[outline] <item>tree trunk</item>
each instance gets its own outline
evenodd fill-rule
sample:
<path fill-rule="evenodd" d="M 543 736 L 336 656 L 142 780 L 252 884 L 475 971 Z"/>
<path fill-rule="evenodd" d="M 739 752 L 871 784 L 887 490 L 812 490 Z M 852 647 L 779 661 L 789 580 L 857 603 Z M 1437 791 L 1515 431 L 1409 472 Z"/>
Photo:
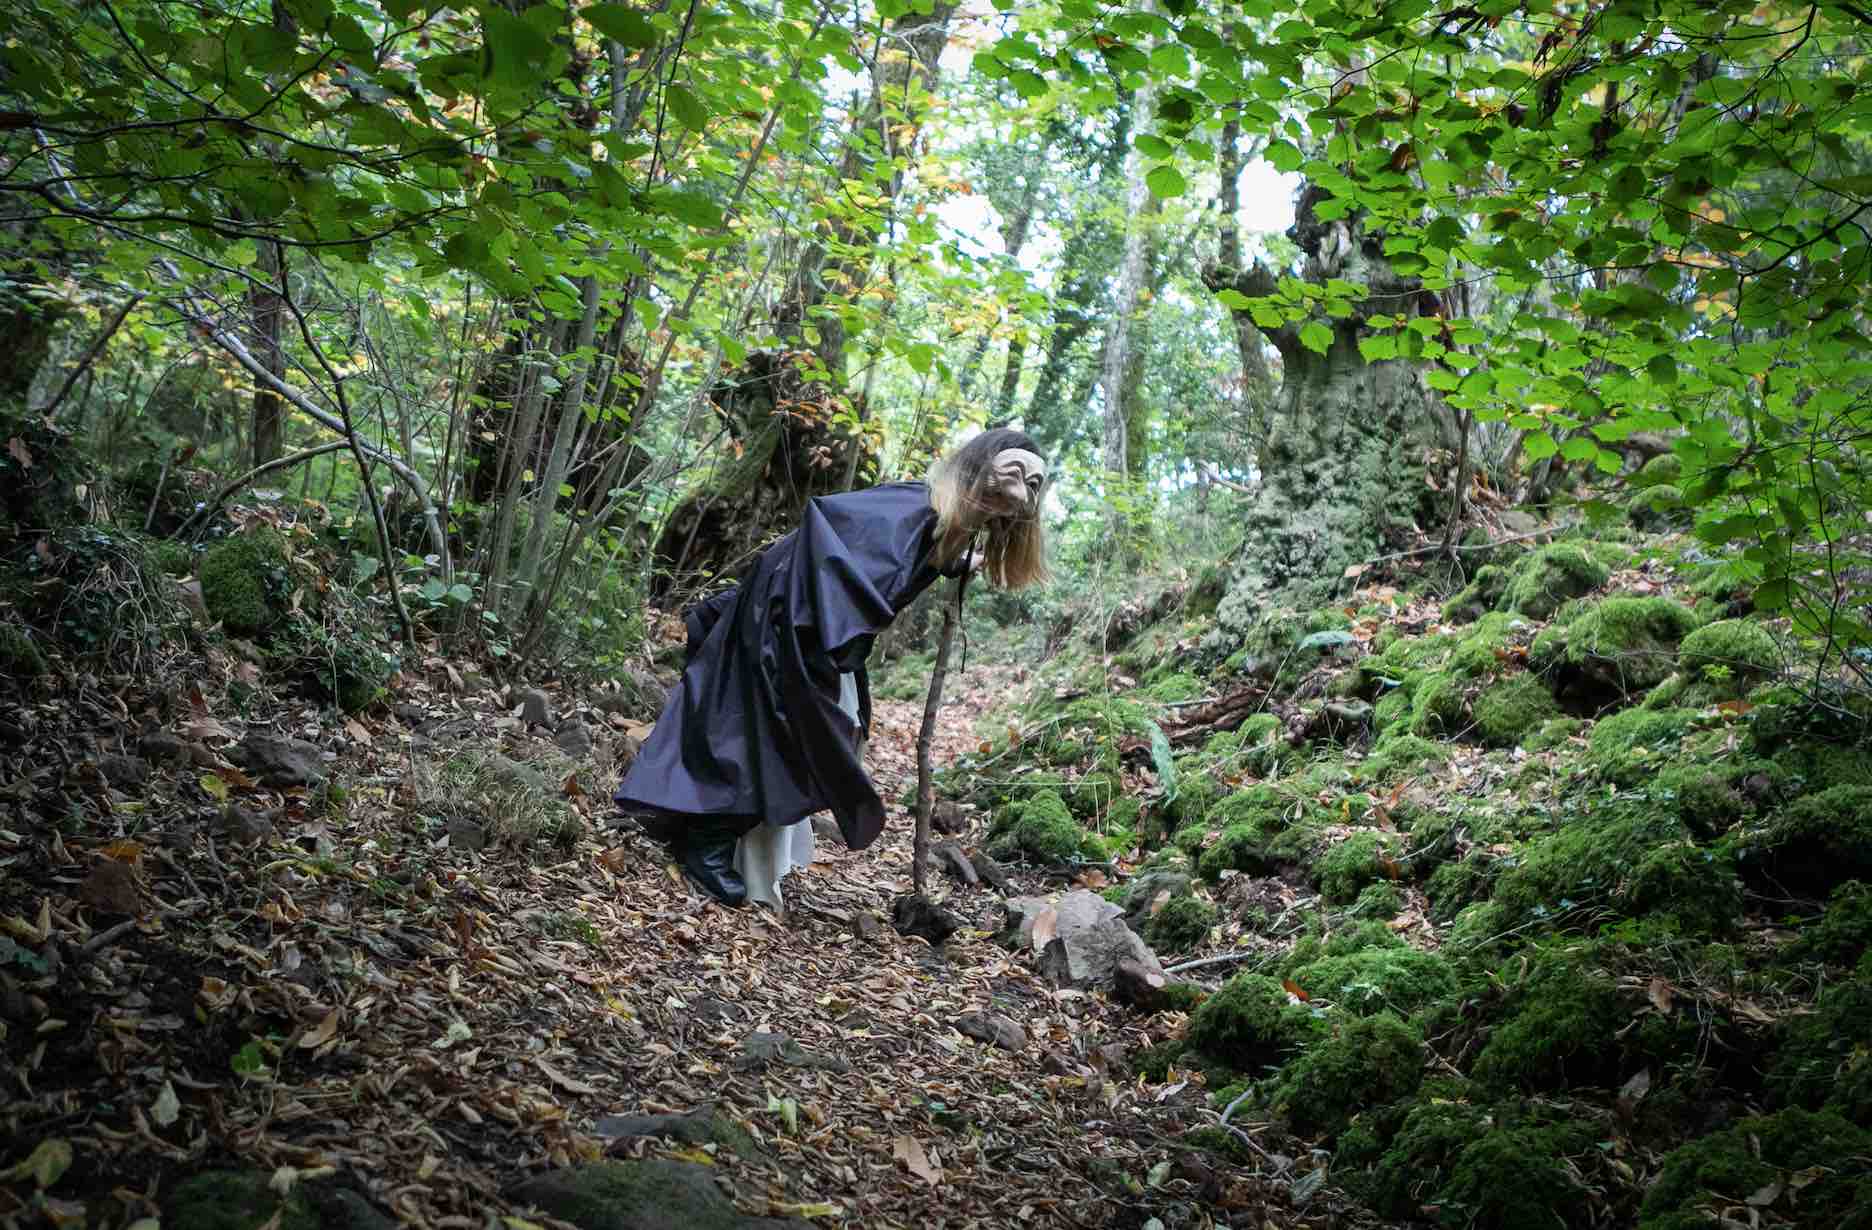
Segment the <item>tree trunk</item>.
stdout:
<path fill-rule="evenodd" d="M 1346 319 L 1320 318 L 1332 336 L 1324 354 L 1302 345 L 1298 327 L 1287 326 L 1265 331 L 1282 358 L 1283 381 L 1258 458 L 1262 481 L 1244 518 L 1245 542 L 1217 618 L 1226 632 L 1242 635 L 1272 606 L 1311 605 L 1342 582 L 1346 568 L 1370 560 L 1437 520 L 1436 495 L 1425 478 L 1450 453 L 1454 438 L 1449 409 L 1423 381 L 1418 363 L 1407 360 L 1367 362 L 1358 349 L 1364 317 L 1356 312 Z M 1321 221 L 1313 212 L 1324 193 L 1309 185 L 1303 193 L 1290 235 L 1303 250 L 1305 280 L 1321 284 L 1334 277 L 1364 284 L 1370 292 L 1362 310 L 1372 315 L 1437 315 L 1437 303 L 1415 278 L 1398 275 L 1382 255 L 1382 236 L 1365 232 L 1356 218 Z M 1272 293 L 1278 275 L 1259 264 L 1230 278 L 1217 266 L 1206 274 L 1212 289 L 1227 285 L 1252 298 Z"/>
<path fill-rule="evenodd" d="M 1238 271 L 1244 267 L 1239 224 L 1239 183 L 1243 162 L 1240 146 L 1240 121 L 1232 118 L 1224 127 L 1219 150 L 1220 203 L 1221 221 L 1218 261 L 1220 269 Z M 1248 314 L 1233 313 L 1242 373 L 1244 401 L 1253 408 L 1265 405 L 1273 383 L 1259 333 Z M 1227 280 L 1232 281 L 1236 274 L 1229 274 Z"/>
<path fill-rule="evenodd" d="M 1125 238 L 1100 378 L 1103 401 L 1102 460 L 1112 486 L 1120 487 L 1129 474 L 1125 387 L 1140 296 L 1145 280 L 1149 238 L 1146 211 L 1152 198 L 1146 182 L 1143 154 L 1133 147 L 1125 155 L 1126 209 Z M 1132 128 L 1149 128 L 1153 89 L 1148 84 L 1138 90 L 1132 102 Z"/>
<path fill-rule="evenodd" d="M 249 293 L 250 311 L 254 336 L 253 354 L 271 374 L 282 380 L 286 377 L 282 337 L 282 296 L 286 274 L 285 250 L 278 242 L 262 241 L 259 245 L 258 263 L 260 274 Z M 277 392 L 263 383 L 256 385 L 252 402 L 251 465 L 259 468 L 282 456 L 284 443 L 284 402 Z"/>

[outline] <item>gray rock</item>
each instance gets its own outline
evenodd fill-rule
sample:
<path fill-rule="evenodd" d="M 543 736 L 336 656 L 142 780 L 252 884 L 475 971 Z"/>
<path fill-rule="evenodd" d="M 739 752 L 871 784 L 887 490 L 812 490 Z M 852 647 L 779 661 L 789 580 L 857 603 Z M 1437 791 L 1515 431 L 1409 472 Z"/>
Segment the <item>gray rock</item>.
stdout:
<path fill-rule="evenodd" d="M 519 695 L 522 721 L 529 725 L 549 727 L 553 724 L 553 712 L 550 699 L 542 689 L 524 689 Z"/>
<path fill-rule="evenodd" d="M 857 938 L 870 942 L 876 941 L 882 935 L 882 924 L 875 914 L 860 911 L 853 918 L 853 930 Z"/>
<path fill-rule="evenodd" d="M 975 870 L 982 880 L 991 886 L 1001 895 L 1006 896 L 1011 890 L 1009 878 L 1006 871 L 983 850 L 970 851 L 970 860 Z"/>
<path fill-rule="evenodd" d="M 486 832 L 482 825 L 464 817 L 456 816 L 449 819 L 447 823 L 447 832 L 450 848 L 470 852 L 478 852 L 484 849 L 487 844 Z"/>
<path fill-rule="evenodd" d="M 138 752 L 153 764 L 169 767 L 185 767 L 193 761 L 188 742 L 175 733 L 159 730 L 144 734 L 138 741 Z"/>
<path fill-rule="evenodd" d="M 405 701 L 393 703 L 392 710 L 393 714 L 400 720 L 411 725 L 419 725 L 429 717 L 426 708 L 419 704 Z"/>
<path fill-rule="evenodd" d="M 187 1230 L 258 1230 L 267 1224 L 297 1230 L 391 1230 L 395 1223 L 356 1191 L 334 1178 L 297 1183 L 283 1200 L 270 1186 L 270 1176 L 262 1172 L 211 1170 L 194 1175 L 177 1186 L 163 1206 L 162 1223 Z"/>
<path fill-rule="evenodd" d="M 147 784 L 151 768 L 141 757 L 118 754 L 109 754 L 100 757 L 97 762 L 99 771 L 111 786 L 121 789 L 135 789 Z"/>
<path fill-rule="evenodd" d="M 241 746 L 248 769 L 266 785 L 276 787 L 315 784 L 324 780 L 325 776 L 320 748 L 303 740 L 250 732 Z"/>
<path fill-rule="evenodd" d="M 248 844 L 267 840 L 275 836 L 277 820 L 284 814 L 278 809 L 262 812 L 255 811 L 231 800 L 224 807 L 214 826 L 217 834 L 238 844 Z"/>
<path fill-rule="evenodd" d="M 1054 937 L 1042 948 L 1039 958 L 1039 970 L 1063 986 L 1086 988 L 1113 986 L 1119 962 L 1130 959 L 1150 975 L 1163 976 L 1161 964 L 1146 944 L 1125 925 L 1120 907 L 1090 891 L 1081 889 L 1068 893 L 1056 904 L 1057 917 Z"/>
<path fill-rule="evenodd" d="M 934 845 L 930 852 L 931 864 L 951 877 L 970 887 L 980 886 L 981 879 L 969 857 L 955 841 L 944 841 Z"/>
<path fill-rule="evenodd" d="M 1167 892 L 1172 897 L 1189 894 L 1193 882 L 1191 876 L 1182 872 L 1161 870 L 1144 873 L 1131 880 L 1124 897 L 1123 913 L 1128 925 L 1136 925 L 1149 916 L 1152 903 L 1163 893 Z"/>
<path fill-rule="evenodd" d="M 1144 1013 L 1151 1013 L 1161 1010 L 1165 1002 L 1164 989 L 1168 981 L 1164 973 L 1149 968 L 1137 960 L 1127 957 L 1118 961 L 1113 972 L 1113 994 L 1119 1001 L 1130 1005 Z"/>
<path fill-rule="evenodd" d="M 722 1114 L 713 1103 L 700 1106 L 686 1113 L 646 1114 L 601 1117 L 594 1122 L 593 1133 L 601 1138 L 614 1139 L 647 1136 L 657 1136 L 696 1146 L 714 1144 L 748 1161 L 765 1161 L 765 1155 L 750 1133 L 733 1120 Z"/>
<path fill-rule="evenodd" d="M 743 1069 L 763 1069 L 775 1061 L 788 1066 L 845 1073 L 851 1069 L 849 1063 L 842 1058 L 820 1054 L 808 1050 L 786 1035 L 756 1031 L 743 1041 L 743 1054 L 737 1062 Z"/>
<path fill-rule="evenodd" d="M 952 836 L 963 833 L 968 828 L 968 817 L 959 804 L 949 800 L 937 800 L 932 807 L 931 824 L 936 833 Z"/>
<path fill-rule="evenodd" d="M 495 783 L 507 788 L 545 791 L 550 788 L 547 779 L 538 769 L 499 753 L 488 756 L 484 764 L 484 770 Z"/>
<path fill-rule="evenodd" d="M 1003 926 L 996 938 L 1001 945 L 1018 951 L 1030 947 L 1033 928 L 1036 921 L 1052 904 L 1047 898 L 1024 896 L 1007 899 L 1003 904 L 1006 912 Z"/>
<path fill-rule="evenodd" d="M 750 1216 L 740 1212 L 715 1183 L 713 1167 L 658 1158 L 604 1162 L 542 1174 L 524 1181 L 509 1194 L 516 1203 L 532 1205 L 583 1230 L 807 1230 L 813 1223 L 801 1220 Z"/>
<path fill-rule="evenodd" d="M 959 1017 L 954 1023 L 955 1028 L 966 1036 L 1016 1052 L 1023 1050 L 1028 1042 L 1027 1034 L 1020 1025 L 999 1014 L 987 1012 L 971 1012 Z"/>
<path fill-rule="evenodd" d="M 816 841 L 843 844 L 843 837 L 836 820 L 827 813 L 817 813 L 811 819 Z"/>
<path fill-rule="evenodd" d="M 554 743 L 565 755 L 575 760 L 582 760 L 592 751 L 593 739 L 589 730 L 581 720 L 573 719 L 565 724 L 554 736 Z"/>

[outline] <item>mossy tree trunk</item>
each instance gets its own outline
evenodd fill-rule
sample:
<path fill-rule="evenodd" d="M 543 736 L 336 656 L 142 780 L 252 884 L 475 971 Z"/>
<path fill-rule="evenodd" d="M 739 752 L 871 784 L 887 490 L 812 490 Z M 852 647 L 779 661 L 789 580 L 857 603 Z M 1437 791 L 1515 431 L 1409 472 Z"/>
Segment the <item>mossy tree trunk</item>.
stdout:
<path fill-rule="evenodd" d="M 1306 604 L 1320 600 L 1354 566 L 1407 543 L 1436 517 L 1439 498 L 1429 478 L 1447 465 L 1459 442 L 1450 409 L 1423 381 L 1422 365 L 1408 359 L 1367 362 L 1358 349 L 1371 315 L 1439 315 L 1439 301 L 1413 277 L 1400 275 L 1382 255 L 1382 235 L 1365 231 L 1356 218 L 1323 220 L 1314 211 L 1325 194 L 1309 184 L 1301 198 L 1291 235 L 1303 250 L 1305 280 L 1322 285 L 1335 277 L 1367 286 L 1369 297 L 1347 318 L 1319 317 L 1332 334 L 1324 354 L 1302 345 L 1296 325 L 1261 330 L 1281 356 L 1283 378 L 1257 458 L 1262 479 L 1242 525 L 1244 542 L 1218 617 L 1226 632 L 1245 632 L 1269 606 Z M 1205 273 L 1211 288 L 1231 287 L 1252 298 L 1275 291 L 1278 274 L 1258 264 L 1245 270 L 1214 266 Z"/>
<path fill-rule="evenodd" d="M 804 378 L 814 363 L 810 352 L 753 353 L 732 378 L 711 389 L 711 398 L 731 440 L 714 472 L 672 512 L 655 545 L 652 596 L 684 595 L 741 572 L 768 543 L 796 526 L 809 499 L 846 490 L 849 471 L 860 487 L 877 481 L 878 461 L 865 435 L 853 436 L 834 424 L 834 418 L 848 416 L 843 400 L 828 392 L 825 383 Z"/>

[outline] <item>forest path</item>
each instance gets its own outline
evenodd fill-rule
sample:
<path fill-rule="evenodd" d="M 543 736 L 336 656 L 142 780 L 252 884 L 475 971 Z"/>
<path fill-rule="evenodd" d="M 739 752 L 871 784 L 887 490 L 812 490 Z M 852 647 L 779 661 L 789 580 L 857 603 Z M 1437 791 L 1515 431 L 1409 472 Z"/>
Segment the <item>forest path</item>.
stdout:
<path fill-rule="evenodd" d="M 1140 1018 L 1096 994 L 1057 989 L 990 939 L 1004 912 L 994 892 L 931 883 L 968 927 L 939 949 L 881 926 L 860 938 L 860 915 L 883 918 L 910 883 L 911 815 L 895 802 L 912 782 L 922 702 L 878 701 L 869 761 L 892 810 L 884 838 L 862 853 L 832 847 L 787 883 L 788 916 L 723 908 L 697 894 L 648 838 L 613 828 L 557 848 L 517 826 L 526 790 L 499 787 L 516 763 L 552 772 L 554 743 L 523 725 L 509 695 L 458 687 L 454 672 L 409 685 L 395 711 L 340 723 L 308 707 L 241 719 L 212 685 L 226 661 L 178 688 L 180 716 L 155 724 L 148 696 L 46 701 L 24 712 L 5 768 L 44 823 L 1 828 L 0 940 L 4 1055 L 13 1064 L 0 1165 L 69 1150 L 50 1182 L 25 1169 L 0 1179 L 0 1216 L 37 1208 L 117 1227 L 157 1213 L 180 1178 L 212 1166 L 256 1169 L 278 1183 L 343 1183 L 408 1225 L 478 1229 L 526 1212 L 512 1191 L 526 1177 L 609 1158 L 654 1155 L 707 1163 L 744 1211 L 840 1226 L 1298 1226 L 1331 1220 L 1317 1201 L 1300 1214 L 1288 1207 L 1294 1172 L 1263 1160 L 1241 1169 L 1182 1141 L 1186 1130 L 1216 1121 L 1199 1086 L 1150 1086 L 1127 1075 L 1126 1059 L 1175 1028 L 1170 1017 Z M 324 748 L 341 792 L 267 785 L 230 762 L 258 732 L 293 734 Z M 754 1137 L 746 1153 L 627 1131 L 619 1116 L 686 1113 L 711 1105 Z M 952 679 L 935 760 L 973 744 L 972 721 L 1006 689 L 1005 677 L 980 667 Z M 550 789 L 602 825 L 611 775 L 602 767 Z M 955 1023 L 985 1010 L 1020 1027 L 1013 1050 L 965 1038 Z M 560 697 L 595 725 L 603 762 L 605 716 Z M 441 786 L 469 764 L 477 793 Z M 1016 872 L 1017 892 L 1050 887 Z"/>

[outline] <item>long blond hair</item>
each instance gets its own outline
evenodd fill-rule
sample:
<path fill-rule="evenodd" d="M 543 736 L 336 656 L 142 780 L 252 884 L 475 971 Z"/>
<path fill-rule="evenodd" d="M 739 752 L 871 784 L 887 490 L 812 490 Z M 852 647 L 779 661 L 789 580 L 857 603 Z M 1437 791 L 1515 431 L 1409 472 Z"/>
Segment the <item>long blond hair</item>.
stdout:
<path fill-rule="evenodd" d="M 980 518 L 982 489 L 992 480 L 994 459 L 1004 450 L 1021 449 L 1038 454 L 1039 446 L 1023 432 L 997 427 L 981 433 L 937 462 L 929 477 L 930 501 L 938 517 L 936 529 L 936 563 L 946 567 L 968 546 L 978 529 L 987 532 L 981 572 L 992 584 L 1012 591 L 1048 580 L 1044 533 L 1038 503 L 1021 516 Z"/>

